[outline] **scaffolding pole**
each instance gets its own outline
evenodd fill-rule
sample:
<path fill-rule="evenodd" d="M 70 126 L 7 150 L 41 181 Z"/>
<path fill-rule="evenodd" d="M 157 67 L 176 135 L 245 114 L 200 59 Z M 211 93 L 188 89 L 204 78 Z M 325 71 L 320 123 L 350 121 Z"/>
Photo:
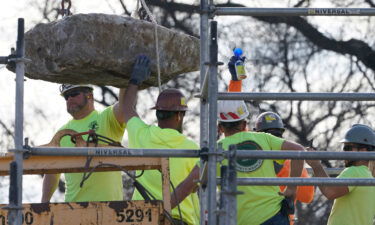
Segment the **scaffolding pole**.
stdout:
<path fill-rule="evenodd" d="M 218 99 L 223 100 L 266 100 L 289 101 L 375 101 L 375 93 L 300 93 L 296 92 L 292 93 L 269 93 L 251 92 L 253 93 L 245 92 L 218 92 Z"/>
<path fill-rule="evenodd" d="M 240 150 L 236 153 L 237 158 L 260 159 L 299 159 L 303 160 L 308 159 L 312 159 L 319 160 L 317 159 L 334 160 L 345 160 L 349 159 L 354 160 L 375 160 L 375 152 L 343 152 L 321 151 L 310 152 L 302 151 L 287 151 L 257 150 Z"/>
<path fill-rule="evenodd" d="M 107 147 L 109 148 L 100 147 L 28 147 L 27 154 L 33 155 L 56 156 L 106 156 L 111 157 L 115 156 L 130 157 L 187 157 L 192 158 L 201 157 L 207 153 L 200 151 L 202 150 L 184 149 L 133 149 L 114 147 Z M 337 160 L 345 160 L 349 159 L 354 160 L 375 160 L 375 152 L 346 152 L 342 151 L 338 152 L 332 151 L 314 151 L 316 152 L 284 150 L 282 151 L 264 150 L 236 150 L 236 158 L 261 159 L 314 159 Z M 215 155 L 224 157 L 225 158 L 230 158 L 228 151 L 216 150 Z M 14 149 L 10 151 L 18 152 Z M 22 153 L 25 150 L 21 150 Z"/>
<path fill-rule="evenodd" d="M 212 9 L 212 16 L 230 16 L 234 15 L 245 16 L 375 16 L 375 9 L 371 8 L 258 8 L 236 7 L 216 7 Z"/>
<path fill-rule="evenodd" d="M 201 14 L 200 17 L 200 90 L 204 90 L 204 87 L 208 84 L 207 80 L 209 68 L 205 63 L 209 61 L 208 50 L 208 45 L 209 33 L 208 29 L 209 27 L 208 0 L 201 0 L 200 3 Z M 201 98 L 200 101 L 200 147 L 203 148 L 208 146 L 207 139 L 208 141 L 208 105 L 207 98 Z M 207 210 L 207 192 L 203 186 L 199 187 L 200 214 L 200 224 L 206 224 L 207 220 L 206 216 Z M 204 173 L 204 163 L 201 159 L 200 174 Z"/>
<path fill-rule="evenodd" d="M 295 177 L 291 178 L 237 178 L 237 185 L 252 186 L 272 186 L 289 185 L 312 186 L 375 186 L 375 179 L 373 178 L 315 178 L 298 178 Z M 222 179 L 218 179 L 218 183 L 219 181 Z"/>
<path fill-rule="evenodd" d="M 240 192 L 237 191 L 237 182 L 236 159 L 236 145 L 231 145 L 228 152 L 230 155 L 227 166 L 222 166 L 221 169 L 222 179 L 217 181 L 217 183 L 221 184 L 221 193 L 220 191 L 221 197 L 220 211 L 219 224 L 222 225 L 237 225 L 237 196 Z"/>
<path fill-rule="evenodd" d="M 115 156 L 132 157 L 186 157 L 193 158 L 200 157 L 200 151 L 191 149 L 141 149 L 115 148 L 107 147 L 109 148 L 99 147 L 44 147 L 30 147 L 28 153 L 32 155 L 57 156 L 106 156 L 111 157 Z"/>
<path fill-rule="evenodd" d="M 24 80 L 25 64 L 24 55 L 25 51 L 24 40 L 24 19 L 19 17 L 18 22 L 18 33 L 16 47 L 16 58 L 8 59 L 11 61 L 15 61 L 16 65 L 16 97 L 15 120 L 15 148 L 18 150 L 23 150 L 23 116 L 24 112 L 23 108 L 24 104 Z M 11 172 L 9 192 L 9 204 L 7 207 L 9 210 L 9 223 L 12 225 L 22 225 L 22 185 L 23 163 L 23 152 L 21 151 L 17 151 L 14 156 L 14 162 L 12 162 L 10 166 Z"/>
<path fill-rule="evenodd" d="M 209 104 L 209 130 L 208 145 L 209 149 L 208 162 L 208 183 L 207 187 L 208 197 L 207 203 L 208 211 L 208 224 L 217 224 L 217 218 L 216 211 L 217 207 L 216 196 L 216 163 L 217 143 L 216 145 L 217 137 L 217 95 L 218 87 L 217 70 L 218 56 L 217 33 L 217 21 L 210 21 L 210 44 L 209 48 L 210 54 L 210 63 L 209 82 L 208 86 L 210 91 L 208 96 Z"/>

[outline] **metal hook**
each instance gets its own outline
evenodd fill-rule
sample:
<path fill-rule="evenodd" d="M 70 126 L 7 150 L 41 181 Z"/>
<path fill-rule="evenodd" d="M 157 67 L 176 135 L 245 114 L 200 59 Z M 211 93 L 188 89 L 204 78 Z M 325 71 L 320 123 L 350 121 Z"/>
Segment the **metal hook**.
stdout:
<path fill-rule="evenodd" d="M 68 16 L 73 14 L 70 12 L 71 4 L 72 6 L 71 0 L 62 0 L 61 3 L 61 14 L 63 17 Z M 65 9 L 65 2 L 69 4 L 68 5 L 67 9 Z"/>

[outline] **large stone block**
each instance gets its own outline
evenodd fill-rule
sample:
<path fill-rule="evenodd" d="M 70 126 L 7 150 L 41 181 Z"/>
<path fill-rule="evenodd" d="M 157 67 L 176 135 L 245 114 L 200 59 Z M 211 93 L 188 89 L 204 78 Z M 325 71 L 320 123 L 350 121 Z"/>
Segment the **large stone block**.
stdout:
<path fill-rule="evenodd" d="M 151 78 L 145 82 L 143 88 L 150 86 L 157 86 L 157 65 L 155 50 L 156 46 L 154 38 L 154 25 L 146 21 L 116 15 L 96 14 L 77 14 L 57 21 L 45 24 L 39 24 L 25 34 L 26 57 L 33 61 L 26 66 L 26 76 L 33 79 L 39 79 L 59 83 L 89 83 L 99 85 L 109 85 L 123 88 L 127 83 L 131 73 L 134 61 L 137 55 L 144 54 L 150 57 L 152 62 L 151 68 L 152 72 Z M 179 74 L 199 70 L 199 39 L 173 31 L 164 27 L 158 26 L 159 50 L 161 74 L 162 82 L 166 82 Z"/>

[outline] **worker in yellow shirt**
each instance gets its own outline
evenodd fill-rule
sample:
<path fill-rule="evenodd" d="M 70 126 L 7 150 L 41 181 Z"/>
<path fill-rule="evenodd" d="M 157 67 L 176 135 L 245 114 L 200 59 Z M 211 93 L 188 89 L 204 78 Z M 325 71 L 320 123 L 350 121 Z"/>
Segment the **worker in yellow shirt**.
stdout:
<path fill-rule="evenodd" d="M 125 100 L 127 103 L 125 107 L 125 120 L 127 127 L 129 143 L 129 148 L 152 149 L 198 149 L 198 145 L 182 134 L 183 130 L 183 119 L 188 108 L 185 97 L 179 90 L 170 88 L 163 91 L 159 94 L 156 104 L 152 109 L 156 110 L 156 114 L 158 126 L 145 124 L 139 117 L 135 109 L 138 88 L 142 83 L 150 77 L 149 59 L 145 56 L 139 56 L 136 61 L 131 77 L 125 93 Z M 180 203 L 180 213 L 178 208 L 172 209 L 172 215 L 175 224 L 185 224 L 192 225 L 199 224 L 199 202 L 197 194 L 193 194 Z M 172 185 L 176 186 L 188 176 L 197 163 L 197 159 L 189 158 L 170 158 L 169 162 L 170 170 L 170 177 Z M 136 180 L 143 185 L 156 199 L 162 199 L 162 194 L 161 173 L 156 170 L 146 170 L 143 175 Z M 142 200 L 143 198 L 139 192 L 135 191 L 132 200 Z M 198 174 L 199 170 L 193 170 Z"/>
<path fill-rule="evenodd" d="M 67 111 L 72 117 L 68 122 L 59 129 L 60 131 L 68 129 L 79 133 L 94 130 L 97 134 L 105 136 L 117 142 L 121 142 L 125 130 L 124 115 L 124 89 L 120 89 L 119 97 L 119 101 L 113 105 L 106 108 L 100 111 L 95 109 L 94 103 L 93 86 L 85 84 L 62 84 L 60 87 L 60 94 L 65 100 Z M 64 173 L 66 183 L 65 202 L 107 201 L 118 201 L 123 200 L 123 187 L 121 171 L 113 171 L 111 172 L 95 172 L 84 182 L 82 182 L 83 173 Z M 43 180 L 41 203 L 49 202 L 59 183 L 60 174 L 46 174 Z M 75 147 L 75 143 L 72 142 L 70 137 L 64 136 L 58 144 L 62 147 Z M 87 134 L 82 137 L 85 141 L 89 138 Z M 105 144 L 100 142 L 98 144 Z"/>
<path fill-rule="evenodd" d="M 238 150 L 268 150 L 272 151 L 285 150 L 289 150 L 304 151 L 304 147 L 299 144 L 276 137 L 267 133 L 251 132 L 247 131 L 247 125 L 246 118 L 250 115 L 244 101 L 218 101 L 218 118 L 219 122 L 218 127 L 226 137 L 218 142 L 221 143 L 224 150 L 228 149 L 230 145 L 235 144 Z M 237 189 L 245 194 L 237 196 L 237 224 L 242 225 L 289 225 L 289 219 L 287 214 L 282 211 L 282 203 L 286 197 L 293 199 L 295 198 L 297 186 L 287 186 L 285 190 L 281 193 L 278 186 L 239 186 Z M 276 177 L 273 164 L 273 160 L 261 160 L 238 159 L 236 163 L 237 177 Z M 199 179 L 192 174 L 178 186 L 172 196 L 172 207 L 187 196 L 195 187 L 194 180 Z M 300 177 L 303 166 L 303 160 L 292 160 L 290 177 Z"/>
<path fill-rule="evenodd" d="M 264 112 L 257 117 L 255 126 L 254 131 L 259 132 L 263 132 L 271 134 L 277 137 L 283 138 L 282 136 L 285 130 L 284 125 L 279 115 L 273 112 Z M 242 81 L 236 71 L 235 66 L 236 61 L 241 61 L 243 65 L 245 61 L 245 57 L 240 57 L 232 56 L 228 64 L 228 69 L 231 75 L 231 79 L 228 88 L 228 92 L 242 92 Z M 314 186 L 298 186 L 297 191 L 296 200 L 305 203 L 309 203 L 313 200 L 314 194 Z M 275 170 L 277 177 L 289 177 L 290 171 L 290 160 L 287 160 L 281 164 L 274 162 Z M 295 220 L 294 213 L 289 215 L 290 225 L 293 225 Z M 304 167 L 303 169 L 301 177 L 309 177 L 307 170 Z M 286 186 L 280 186 L 281 191 L 285 190 Z M 288 205 L 292 208 L 294 209 L 294 205 L 293 208 L 291 203 Z"/>
<path fill-rule="evenodd" d="M 331 212 L 328 221 L 327 225 L 373 225 L 375 217 L 375 186 L 319 186 L 321 193 L 330 200 L 334 200 Z M 375 135 L 373 129 L 363 124 L 355 124 L 347 131 L 342 142 L 344 144 L 343 151 L 364 152 L 375 151 Z M 373 177 L 369 168 L 369 160 L 345 160 L 345 168 L 336 178 L 373 178 Z M 305 160 L 312 167 L 315 177 L 328 177 L 328 176 L 319 160 Z M 309 149 L 310 151 L 314 151 L 313 149 Z"/>
<path fill-rule="evenodd" d="M 284 125 L 281 118 L 277 113 L 271 112 L 263 112 L 257 117 L 255 125 L 254 131 L 258 132 L 262 132 L 271 134 L 277 137 L 283 138 L 283 134 L 285 130 Z M 295 202 L 298 201 L 305 203 L 309 203 L 313 200 L 314 196 L 314 186 L 298 186 L 297 191 Z M 281 164 L 274 162 L 275 173 L 277 174 L 277 177 L 289 177 L 290 171 L 290 160 L 286 160 L 283 164 Z M 295 218 L 293 214 L 289 214 L 290 225 L 294 225 Z M 305 167 L 303 169 L 301 176 L 302 177 L 308 178 L 309 176 Z M 280 190 L 283 191 L 287 186 L 280 186 Z"/>

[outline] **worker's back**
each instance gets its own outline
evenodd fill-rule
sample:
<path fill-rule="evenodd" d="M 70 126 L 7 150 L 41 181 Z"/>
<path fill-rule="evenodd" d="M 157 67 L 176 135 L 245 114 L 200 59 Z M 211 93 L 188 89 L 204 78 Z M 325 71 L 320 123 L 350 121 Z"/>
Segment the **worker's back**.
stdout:
<path fill-rule="evenodd" d="M 237 224 L 242 225 L 258 225 L 264 222 L 279 212 L 281 208 L 281 201 L 285 198 L 277 193 L 280 191 L 279 186 L 238 186 L 238 190 L 244 192 L 244 194 L 237 197 Z M 280 150 L 284 141 L 285 140 L 265 133 L 245 132 L 240 132 L 218 141 L 223 144 L 223 148 L 227 150 L 229 145 L 236 144 L 238 150 Z M 237 175 L 239 178 L 244 177 L 276 177 L 273 165 L 273 160 L 267 160 L 257 159 L 253 160 L 249 159 L 238 159 L 236 165 Z"/>
<path fill-rule="evenodd" d="M 184 135 L 173 129 L 162 129 L 157 126 L 146 125 L 142 120 L 137 117 L 134 117 L 129 120 L 127 126 L 129 137 L 129 147 L 132 148 L 155 149 L 198 149 L 198 146 L 192 141 L 188 139 Z M 196 165 L 198 159 L 190 158 L 169 158 L 170 172 L 170 177 L 172 185 L 175 187 L 186 178 Z M 162 199 L 162 194 L 161 175 L 159 171 L 155 170 L 146 170 L 138 180 L 156 199 Z M 197 194 L 195 193 L 185 199 L 180 205 L 183 220 L 189 224 L 199 224 L 199 200 Z M 139 192 L 136 190 L 133 195 L 133 200 L 141 200 L 143 199 Z M 178 210 L 178 206 L 172 210 L 172 216 L 178 219 L 180 218 Z M 137 172 L 138 176 L 141 172 Z"/>

